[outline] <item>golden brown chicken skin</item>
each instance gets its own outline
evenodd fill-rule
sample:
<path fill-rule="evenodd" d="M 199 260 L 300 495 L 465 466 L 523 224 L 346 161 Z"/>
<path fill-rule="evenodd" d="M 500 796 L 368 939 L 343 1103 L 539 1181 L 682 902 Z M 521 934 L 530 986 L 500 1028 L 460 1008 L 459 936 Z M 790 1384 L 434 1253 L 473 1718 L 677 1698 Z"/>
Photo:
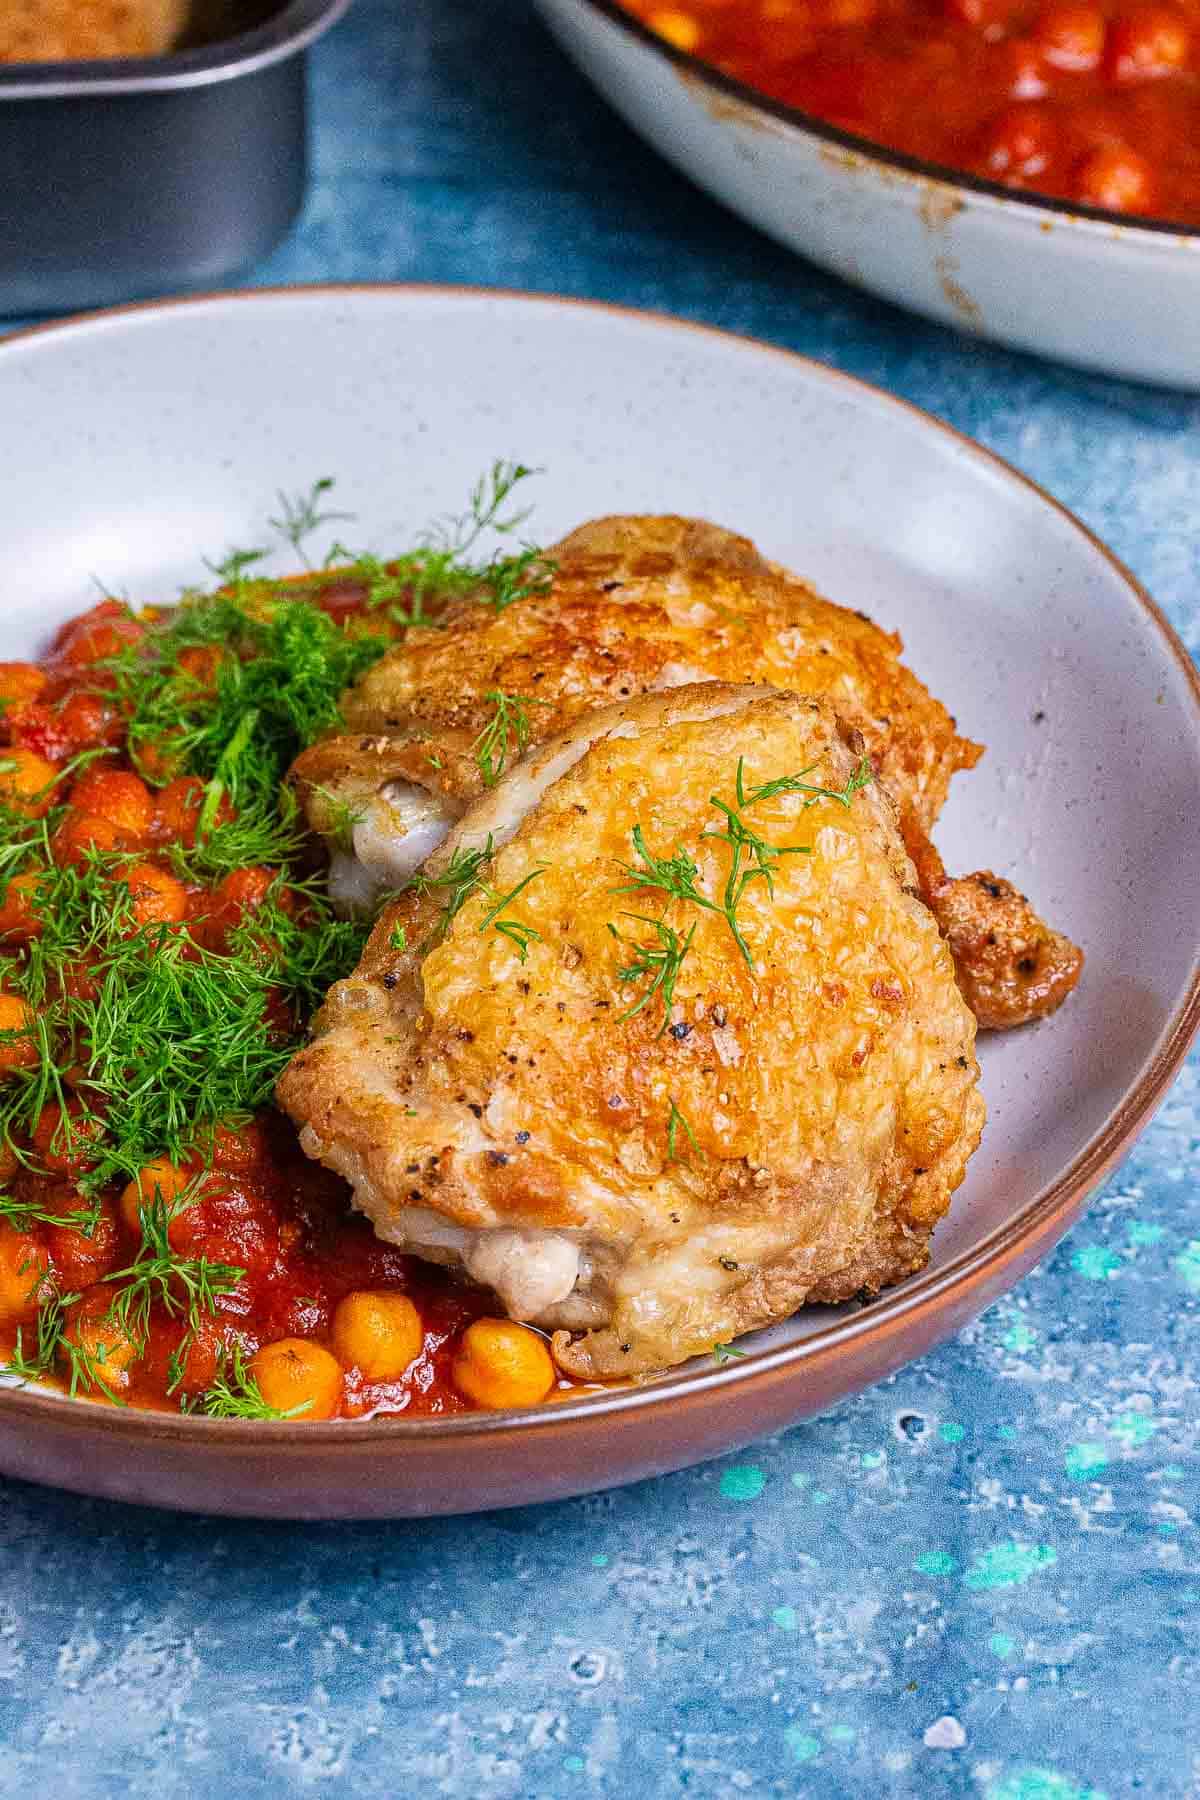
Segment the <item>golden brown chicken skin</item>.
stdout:
<path fill-rule="evenodd" d="M 380 1235 L 491 1284 L 512 1315 L 552 1329 L 559 1365 L 578 1377 L 610 1378 L 662 1369 L 815 1301 L 834 1302 L 897 1281 L 925 1264 L 932 1228 L 945 1211 L 983 1128 L 972 1017 L 957 988 L 948 948 L 920 899 L 886 791 L 871 779 L 860 740 L 822 700 L 709 682 L 590 713 L 506 773 L 467 813 L 416 884 L 383 911 L 356 974 L 331 990 L 315 1038 L 284 1073 L 278 1091 L 308 1153 L 345 1175 Z"/>
<path fill-rule="evenodd" d="M 436 628 L 413 629 L 344 698 L 347 733 L 314 745 L 296 763 L 292 777 L 315 830 L 334 840 L 332 889 L 346 905 L 368 904 L 419 867 L 454 819 L 530 744 L 550 737 L 588 709 L 698 679 L 754 682 L 827 697 L 847 723 L 861 732 L 878 775 L 898 803 L 901 831 L 920 872 L 941 871 L 923 890 L 946 931 L 962 925 L 959 884 L 948 880 L 928 840 L 955 771 L 973 766 L 981 749 L 958 733 L 954 719 L 900 660 L 901 640 L 765 561 L 749 540 L 702 521 L 673 517 L 606 517 L 581 527 L 548 552 L 556 568 L 551 585 L 498 614 L 470 598 L 451 601 Z M 997 904 L 967 876 L 972 930 L 957 929 L 954 945 L 964 989 L 974 997 L 985 1029 L 1015 1024 L 1052 1010 L 1077 981 L 1083 957 L 1071 942 L 1043 925 L 1027 903 L 1015 940 L 1011 906 Z M 1038 979 L 996 983 L 991 966 L 997 945 L 1014 969 L 1037 939 Z M 502 713 L 500 695 L 521 702 Z"/>

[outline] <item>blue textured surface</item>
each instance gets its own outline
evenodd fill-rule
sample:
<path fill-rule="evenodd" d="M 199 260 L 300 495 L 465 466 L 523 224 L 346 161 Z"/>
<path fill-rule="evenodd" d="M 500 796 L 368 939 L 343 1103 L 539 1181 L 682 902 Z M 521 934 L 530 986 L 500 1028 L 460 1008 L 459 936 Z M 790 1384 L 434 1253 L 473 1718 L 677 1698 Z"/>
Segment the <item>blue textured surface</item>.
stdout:
<path fill-rule="evenodd" d="M 568 1796 L 967 1795 L 986 1800 L 1087 1800 L 1199 1796 L 1200 1552 L 1193 1515 L 1200 1495 L 1200 1218 L 1196 1071 L 1193 1065 L 1129 1161 L 1054 1259 L 959 1339 L 856 1402 L 725 1463 L 594 1499 L 481 1519 L 375 1527 L 231 1525 L 117 1508 L 5 1484 L 0 1542 L 0 1793 L 241 1800 L 304 1793 L 498 1800 Z M 313 57 L 317 180 L 301 227 L 254 279 L 389 278 L 490 283 L 589 294 L 690 315 L 780 341 L 891 387 L 997 448 L 1075 508 L 1146 580 L 1195 649 L 1200 499 L 1200 402 L 1072 374 L 972 344 L 857 295 L 768 245 L 655 162 L 581 85 L 518 0 L 362 0 Z"/>

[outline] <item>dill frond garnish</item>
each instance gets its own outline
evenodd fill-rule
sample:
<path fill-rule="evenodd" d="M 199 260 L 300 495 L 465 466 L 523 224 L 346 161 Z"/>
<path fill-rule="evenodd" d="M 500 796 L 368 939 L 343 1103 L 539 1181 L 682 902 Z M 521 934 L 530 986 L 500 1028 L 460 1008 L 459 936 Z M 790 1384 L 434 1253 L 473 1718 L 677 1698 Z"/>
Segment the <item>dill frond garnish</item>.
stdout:
<path fill-rule="evenodd" d="M 312 1401 L 307 1400 L 290 1409 L 282 1410 L 271 1407 L 264 1400 L 257 1383 L 244 1362 L 241 1348 L 235 1344 L 212 1384 L 197 1401 L 186 1403 L 180 1410 L 202 1412 L 210 1417 L 278 1421 L 299 1417 L 311 1409 Z"/>
<path fill-rule="evenodd" d="M 326 822 L 321 833 L 333 846 L 347 854 L 352 854 L 354 847 L 354 830 L 367 816 L 365 811 L 342 798 L 333 790 L 315 783 L 311 791 L 321 799 Z"/>
<path fill-rule="evenodd" d="M 507 767 L 510 755 L 516 760 L 523 754 L 530 740 L 531 726 L 528 708 L 548 703 L 516 694 L 507 694 L 497 688 L 485 692 L 484 698 L 493 708 L 493 716 L 474 741 L 472 747 L 486 788 L 494 787 Z"/>
<path fill-rule="evenodd" d="M 649 850 L 639 823 L 633 826 L 631 837 L 639 863 L 620 865 L 629 881 L 612 891 L 621 893 L 652 889 L 723 916 L 748 969 L 756 967 L 739 922 L 738 908 L 751 882 L 762 880 L 773 896 L 775 876 L 784 857 L 811 854 L 811 845 L 778 846 L 769 842 L 746 821 L 744 813 L 763 801 L 787 792 L 805 795 L 802 811 L 825 800 L 849 807 L 855 794 L 875 779 L 870 762 L 865 756 L 840 791 L 805 781 L 812 768 L 746 790 L 744 758 L 739 758 L 735 780 L 736 806 L 713 794 L 709 801 L 724 818 L 724 828 L 703 831 L 700 839 L 717 841 L 729 846 L 730 862 L 720 900 L 709 897 L 698 886 L 699 867 L 692 855 L 678 843 L 672 856 L 660 856 Z"/>
<path fill-rule="evenodd" d="M 658 943 L 634 943 L 622 936 L 616 925 L 610 922 L 607 930 L 630 951 L 629 961 L 616 970 L 617 980 L 628 986 L 644 980 L 647 984 L 639 999 L 618 1017 L 619 1024 L 637 1015 L 661 990 L 664 1017 L 658 1035 L 666 1031 L 674 1003 L 675 987 L 684 960 L 690 950 L 696 927 L 694 923 L 683 938 L 662 919 L 625 912 L 622 916 L 650 926 L 657 935 Z"/>
<path fill-rule="evenodd" d="M 667 1124 L 667 1157 L 669 1162 L 686 1161 L 686 1156 L 680 1156 L 677 1149 L 678 1132 L 682 1129 L 692 1152 L 702 1160 L 706 1160 L 691 1126 L 672 1097 L 669 1103 L 669 1110 Z"/>
<path fill-rule="evenodd" d="M 197 1188 L 185 1189 L 168 1204 L 157 1188 L 138 1207 L 143 1242 L 133 1263 L 105 1278 L 117 1288 L 105 1319 L 116 1324 L 142 1349 L 148 1340 L 152 1306 L 157 1305 L 169 1316 L 185 1316 L 188 1340 L 199 1330 L 203 1317 L 216 1315 L 218 1299 L 236 1288 L 246 1270 L 203 1257 L 191 1258 L 176 1254 L 169 1241 L 169 1221 L 197 1197 Z"/>
<path fill-rule="evenodd" d="M 365 582 L 369 610 L 385 612 L 392 625 L 399 628 L 437 627 L 439 606 L 448 600 L 471 597 L 499 612 L 518 601 L 548 590 L 555 567 L 538 547 L 524 543 L 514 552 L 497 551 L 481 561 L 476 554 L 481 538 L 489 531 L 508 537 L 528 520 L 528 509 L 509 510 L 512 492 L 536 471 L 518 462 L 497 461 L 473 488 L 466 511 L 442 521 L 415 549 L 384 562 L 372 555 L 355 555 L 340 545 L 334 547 L 347 561 L 338 574 Z"/>
<path fill-rule="evenodd" d="M 326 523 L 352 521 L 354 514 L 338 510 L 321 510 L 321 502 L 336 484 L 332 477 L 323 477 L 314 482 L 306 494 L 288 495 L 281 490 L 277 495 L 281 517 L 269 517 L 267 522 L 280 538 L 289 545 L 308 567 L 312 566 L 304 548 L 305 541 Z"/>
<path fill-rule="evenodd" d="M 353 970 L 366 937 L 364 926 L 336 919 L 316 892 L 303 890 L 304 910 L 299 918 L 283 906 L 282 878 L 260 907 L 228 933 L 221 954 L 168 927 L 129 930 L 129 894 L 110 858 L 92 857 L 85 866 L 45 869 L 36 892 L 45 931 L 9 978 L 10 986 L 33 1004 L 39 1055 L 37 1066 L 12 1071 L 0 1092 L 0 1138 L 18 1142 L 31 1133 L 46 1103 L 67 1106 L 66 1073 L 73 1069 L 73 1090 L 87 1112 L 104 1119 L 105 1133 L 91 1149 L 92 1165 L 79 1179 L 89 1194 L 119 1177 L 128 1180 L 156 1156 L 183 1162 L 219 1121 L 252 1113 L 269 1102 L 275 1081 L 302 1040 L 300 1022 L 332 983 Z M 90 983 L 83 993 L 64 993 L 54 971 L 72 963 L 88 966 Z M 282 991 L 297 1022 L 289 1032 L 272 1032 L 266 1024 Z"/>
<path fill-rule="evenodd" d="M 434 936 L 436 940 L 444 937 L 454 919 L 471 894 L 481 883 L 481 872 L 494 854 L 493 840 L 490 833 L 485 844 L 471 849 L 455 848 L 445 869 L 432 876 L 419 874 L 411 878 L 402 890 L 424 895 L 445 891 L 446 897 Z"/>
<path fill-rule="evenodd" d="M 527 960 L 529 943 L 541 940 L 541 934 L 531 926 L 501 916 L 518 895 L 545 871 L 545 865 L 540 865 L 531 871 L 506 894 L 500 895 L 493 889 L 487 889 L 488 897 L 495 902 L 477 928 L 481 934 L 491 926 L 514 945 L 522 964 Z"/>

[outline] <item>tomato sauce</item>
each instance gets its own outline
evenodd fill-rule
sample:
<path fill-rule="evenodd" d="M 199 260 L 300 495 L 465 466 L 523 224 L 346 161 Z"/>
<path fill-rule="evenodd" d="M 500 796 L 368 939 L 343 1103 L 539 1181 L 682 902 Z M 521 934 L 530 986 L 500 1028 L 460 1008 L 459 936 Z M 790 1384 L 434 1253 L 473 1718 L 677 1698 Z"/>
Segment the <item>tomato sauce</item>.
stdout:
<path fill-rule="evenodd" d="M 314 1416 L 354 1419 L 382 1413 L 441 1417 L 477 1408 L 455 1375 L 469 1326 L 496 1312 L 495 1297 L 381 1241 L 352 1208 L 348 1186 L 303 1155 L 291 1125 L 273 1109 L 212 1126 L 206 1146 L 180 1165 L 153 1161 L 133 1182 L 87 1183 L 106 1132 L 103 1095 L 94 1116 L 80 1096 L 89 1085 L 58 1045 L 55 1077 L 30 1125 L 0 1140 L 0 1355 L 29 1377 L 120 1405 L 241 1417 Z M 33 858 L 0 882 L 0 1086 L 34 1078 L 39 1067 L 31 989 L 21 978 L 46 930 L 36 885 L 49 867 L 111 874 L 127 887 L 135 931 L 177 933 L 210 957 L 224 954 L 238 925 L 281 889 L 276 871 L 251 865 L 209 882 L 188 879 L 172 849 L 194 844 L 206 785 L 195 775 L 174 773 L 173 747 L 143 746 L 135 764 L 125 745 L 126 720 L 105 663 L 147 631 L 146 616 L 107 600 L 59 631 L 45 663 L 0 663 L 0 797 L 9 833 L 44 831 Z M 416 1309 L 419 1353 L 385 1379 L 370 1378 L 338 1337 L 338 1306 L 350 1296 L 404 1295 Z M 334 1379 L 330 1402 L 295 1409 L 274 1403 L 257 1353 L 296 1345 Z M 343 630 L 355 630 L 363 604 L 362 584 L 333 579 L 281 592 L 316 604 Z M 264 1003 L 261 1033 L 292 1044 L 307 1024 L 282 988 Z M 98 975 L 86 957 L 51 970 L 49 992 L 95 997 Z M 505 1323 L 500 1330 L 521 1332 L 546 1375 L 544 1398 L 570 1385 L 554 1373 L 540 1334 Z M 208 682 L 220 652 L 187 652 L 189 676 Z M 132 1272 L 141 1274 L 142 1310 L 113 1311 Z M 283 913 L 302 915 L 305 893 L 283 889 Z M 487 1390 L 488 1370 L 477 1366 L 465 1386 Z M 42 1365 L 28 1370 L 40 1342 Z M 235 816 L 223 801 L 215 818 Z"/>
<path fill-rule="evenodd" d="M 688 0 L 678 7 L 655 0 L 623 0 L 627 8 L 663 37 L 754 89 L 847 131 L 916 158 L 1079 205 L 1200 228 L 1200 0 L 874 0 Z"/>

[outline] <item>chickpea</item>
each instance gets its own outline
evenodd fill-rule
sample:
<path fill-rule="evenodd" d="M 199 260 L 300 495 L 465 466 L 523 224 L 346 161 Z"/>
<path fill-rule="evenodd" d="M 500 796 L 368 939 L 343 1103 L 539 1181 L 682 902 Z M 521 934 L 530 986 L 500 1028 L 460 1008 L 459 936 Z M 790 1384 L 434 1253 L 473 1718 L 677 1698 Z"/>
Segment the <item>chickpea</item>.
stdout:
<path fill-rule="evenodd" d="M 117 1264 L 120 1241 L 116 1210 L 110 1200 L 103 1200 L 100 1205 L 91 1236 L 84 1231 L 64 1226 L 46 1226 L 45 1234 L 48 1253 L 62 1291 L 76 1291 L 84 1289 L 102 1280 Z M 80 1195 L 67 1191 L 61 1209 L 65 1217 L 73 1208 L 87 1213 L 89 1207 Z"/>
<path fill-rule="evenodd" d="M 167 783 L 177 777 L 182 755 L 178 742 L 180 733 L 163 734 L 152 741 L 140 741 L 132 754 L 139 770 L 152 783 Z"/>
<path fill-rule="evenodd" d="M 260 1121 L 255 1119 L 242 1126 L 234 1127 L 219 1124 L 214 1133 L 212 1161 L 215 1168 L 248 1177 L 266 1161 L 269 1151 L 266 1133 Z"/>
<path fill-rule="evenodd" d="M 123 876 L 131 894 L 133 923 L 139 927 L 180 922 L 188 915 L 189 895 L 183 884 L 169 873 L 152 864 L 141 862 L 128 869 Z"/>
<path fill-rule="evenodd" d="M 141 1212 L 152 1207 L 157 1197 L 169 1214 L 179 1196 L 192 1180 L 191 1172 L 163 1158 L 152 1161 L 143 1167 L 136 1178 L 128 1183 L 120 1196 L 119 1209 L 122 1221 L 131 1235 L 140 1240 L 142 1234 Z"/>
<path fill-rule="evenodd" d="M 196 776 L 179 776 L 168 782 L 158 794 L 153 830 L 155 836 L 168 842 L 177 841 L 189 848 L 194 844 L 205 798 L 205 784 Z M 221 799 L 213 821 L 214 825 L 228 823 L 235 815 L 227 800 Z"/>
<path fill-rule="evenodd" d="M 1092 71 L 1099 66 L 1104 52 L 1107 25 L 1103 14 L 1098 7 L 1083 0 L 1057 0 L 1045 8 L 1035 25 L 1035 34 L 1047 61 L 1056 68 L 1078 72 Z"/>
<path fill-rule="evenodd" d="M 304 1411 L 296 1416 L 309 1420 L 323 1420 L 333 1418 L 340 1408 L 343 1388 L 343 1369 L 331 1353 L 309 1339 L 286 1338 L 264 1346 L 249 1360 L 248 1371 L 255 1381 L 264 1402 L 273 1409 L 286 1413 L 303 1405 Z"/>
<path fill-rule="evenodd" d="M 49 1293 L 49 1257 L 43 1244 L 32 1235 L 19 1231 L 10 1221 L 0 1221 L 0 1322 L 7 1326 L 27 1323 L 36 1316 L 39 1306 Z"/>
<path fill-rule="evenodd" d="M 1084 159 L 1076 174 L 1078 198 L 1084 203 L 1118 213 L 1145 214 L 1153 209 L 1154 179 L 1152 167 L 1136 152 L 1120 144 L 1098 147 Z"/>
<path fill-rule="evenodd" d="M 20 1069 L 34 1067 L 40 1061 L 38 1048 L 31 1034 L 34 1015 L 24 1001 L 17 996 L 0 993 L 0 1033 L 21 1033 L 25 1035 L 4 1040 L 0 1037 L 0 1076 Z"/>
<path fill-rule="evenodd" d="M 36 698 L 46 685 L 48 678 L 43 670 L 35 665 L 23 662 L 0 662 L 0 711 L 7 712 Z"/>
<path fill-rule="evenodd" d="M 688 52 L 695 51 L 701 39 L 701 28 L 697 20 L 690 14 L 676 9 L 661 9 L 650 14 L 648 20 L 651 29 L 675 47 Z"/>
<path fill-rule="evenodd" d="M 91 1290 L 72 1310 L 63 1338 L 64 1347 L 75 1353 L 70 1359 L 73 1369 L 78 1369 L 78 1386 L 83 1393 L 121 1394 L 131 1383 L 131 1366 L 141 1354 L 141 1346 L 120 1323 L 106 1316 L 111 1305 L 111 1293 L 101 1288 Z"/>
<path fill-rule="evenodd" d="M 51 762 L 29 750 L 14 745 L 0 752 L 0 802 L 32 819 L 43 817 L 52 804 L 52 789 L 58 778 L 58 770 Z"/>
<path fill-rule="evenodd" d="M 193 684 L 205 693 L 215 691 L 218 671 L 226 653 L 217 644 L 187 647 L 176 658 L 176 668 L 190 678 L 189 685 Z"/>
<path fill-rule="evenodd" d="M 1052 119 L 1048 112 L 1034 101 L 1010 106 L 992 120 L 986 136 L 984 149 L 986 172 L 998 179 L 1011 182 L 1034 177 L 1044 172 L 1050 163 L 1055 147 L 1055 133 Z"/>
<path fill-rule="evenodd" d="M 985 32 L 1009 29 L 1020 8 L 1021 0 L 942 0 L 946 15 Z"/>
<path fill-rule="evenodd" d="M 56 715 L 64 757 L 98 745 L 114 746 L 123 734 L 123 722 L 117 709 L 100 694 L 78 691 L 71 693 Z"/>
<path fill-rule="evenodd" d="M 479 1406 L 495 1410 L 536 1404 L 545 1398 L 555 1382 L 555 1368 L 544 1340 L 530 1328 L 507 1319 L 483 1318 L 472 1323 L 463 1334 L 452 1368 L 452 1377 L 460 1392 Z"/>
<path fill-rule="evenodd" d="M 155 810 L 154 802 L 147 784 L 131 771 L 92 766 L 73 785 L 69 798 L 71 808 L 80 813 L 99 816 L 118 828 L 129 842 L 144 839 L 149 833 Z"/>
<path fill-rule="evenodd" d="M 52 838 L 52 851 L 58 866 L 84 866 L 92 854 L 111 854 L 126 848 L 125 836 L 117 825 L 101 816 L 72 811 L 67 814 Z"/>
<path fill-rule="evenodd" d="M 59 633 L 55 643 L 56 653 L 63 662 L 80 667 L 108 658 L 119 652 L 125 645 L 138 640 L 144 635 L 144 627 L 133 618 L 125 605 L 115 600 L 105 600 L 81 615 Z"/>
<path fill-rule="evenodd" d="M 412 1302 L 404 1295 L 390 1290 L 357 1290 L 345 1296 L 335 1311 L 332 1327 L 333 1348 L 343 1365 L 357 1367 L 368 1381 L 390 1381 L 399 1378 L 421 1354 L 424 1340 L 422 1322 Z"/>
<path fill-rule="evenodd" d="M 1191 40 L 1187 20 L 1171 7 L 1159 5 L 1136 6 L 1114 22 L 1109 31 L 1105 63 L 1110 78 L 1121 83 L 1164 77 L 1183 69 L 1188 62 Z"/>
<path fill-rule="evenodd" d="M 80 1102 L 71 1099 L 64 1119 L 63 1108 L 56 1102 L 50 1102 L 42 1108 L 32 1134 L 32 1142 L 43 1166 L 54 1173 L 74 1176 L 89 1168 L 95 1161 L 93 1151 L 104 1130 L 99 1119 L 86 1115 Z"/>
<path fill-rule="evenodd" d="M 202 911 L 198 921 L 198 936 L 210 948 L 220 951 L 225 948 L 227 933 L 247 921 L 247 915 L 261 908 L 277 879 L 276 871 L 263 866 L 248 866 L 230 872 L 217 885 L 207 903 L 201 902 Z M 286 889 L 278 888 L 278 903 L 285 912 L 291 910 L 292 900 Z"/>
<path fill-rule="evenodd" d="M 36 894 L 43 875 L 34 871 L 13 876 L 7 886 L 0 907 L 0 937 L 20 943 L 26 943 L 40 935 L 45 927 L 36 909 Z"/>

